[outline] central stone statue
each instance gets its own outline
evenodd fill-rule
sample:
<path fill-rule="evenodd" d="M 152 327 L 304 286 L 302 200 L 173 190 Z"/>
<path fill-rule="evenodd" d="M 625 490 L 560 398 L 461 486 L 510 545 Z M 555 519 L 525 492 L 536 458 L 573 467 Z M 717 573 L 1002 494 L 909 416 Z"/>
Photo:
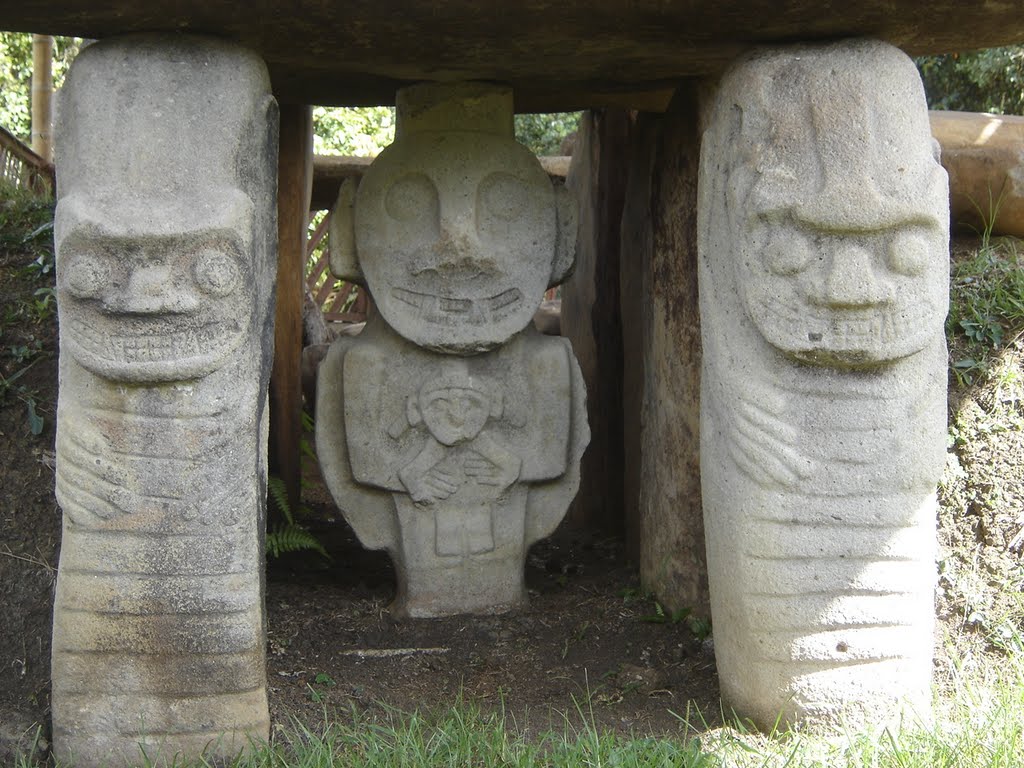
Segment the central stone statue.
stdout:
<path fill-rule="evenodd" d="M 508 88 L 465 83 L 418 85 L 398 92 L 396 141 L 375 160 L 360 183 L 348 182 L 341 189 L 330 229 L 332 270 L 340 277 L 368 287 L 379 310 L 360 336 L 336 340 L 320 369 L 315 440 L 325 479 L 338 505 L 364 545 L 391 553 L 399 580 L 394 612 L 414 617 L 500 612 L 523 605 L 526 597 L 522 568 L 529 545 L 554 530 L 579 486 L 579 461 L 589 440 L 583 379 L 567 340 L 542 336 L 530 323 L 547 289 L 565 280 L 574 262 L 576 211 L 565 188 L 554 187 L 534 156 L 514 140 L 512 94 Z"/>

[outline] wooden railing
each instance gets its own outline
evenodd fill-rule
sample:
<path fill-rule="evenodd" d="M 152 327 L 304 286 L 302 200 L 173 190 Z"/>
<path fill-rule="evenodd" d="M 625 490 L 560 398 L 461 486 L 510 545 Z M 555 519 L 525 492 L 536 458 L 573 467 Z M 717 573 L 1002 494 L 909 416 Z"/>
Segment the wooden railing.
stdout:
<path fill-rule="evenodd" d="M 307 241 L 306 256 L 306 282 L 313 300 L 321 309 L 325 321 L 329 323 L 356 323 L 365 321 L 368 309 L 368 297 L 366 291 L 354 284 L 336 279 L 329 270 L 329 240 L 325 243 L 332 213 L 328 212 L 317 226 Z"/>
<path fill-rule="evenodd" d="M 7 185 L 24 189 L 34 194 L 50 197 L 54 192 L 55 184 L 54 166 L 38 155 L 7 130 L 0 126 L 0 176 Z"/>

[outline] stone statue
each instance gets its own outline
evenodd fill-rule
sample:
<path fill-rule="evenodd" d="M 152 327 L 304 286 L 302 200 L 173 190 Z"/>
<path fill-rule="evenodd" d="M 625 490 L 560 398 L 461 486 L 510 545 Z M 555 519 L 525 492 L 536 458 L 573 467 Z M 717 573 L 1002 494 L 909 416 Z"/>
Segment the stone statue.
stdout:
<path fill-rule="evenodd" d="M 76 60 L 61 94 L 58 128 L 59 199 L 55 224 L 60 341 L 56 493 L 65 517 L 54 613 L 52 710 L 56 754 L 78 766 L 135 765 L 142 759 L 141 744 L 150 759 L 232 756 L 268 734 L 262 582 L 267 430 L 266 394 L 272 351 L 272 294 L 275 277 L 277 109 L 264 65 L 257 57 L 229 43 L 186 37 L 127 37 L 90 45 Z"/>
<path fill-rule="evenodd" d="M 579 485 L 579 460 L 589 439 L 582 378 L 567 341 L 539 334 L 530 322 L 547 288 L 563 281 L 572 266 L 576 232 L 575 210 L 564 188 L 554 188 L 535 157 L 513 140 L 511 91 L 504 88 L 467 83 L 415 86 L 397 93 L 397 139 L 373 163 L 359 184 L 342 186 L 330 229 L 333 272 L 369 287 L 379 310 L 358 337 L 336 340 L 320 368 L 317 403 L 317 449 L 325 479 L 338 505 L 366 547 L 389 550 L 399 578 L 395 613 L 415 617 L 508 610 L 524 603 L 523 565 L 528 546 L 557 526 Z"/>
<path fill-rule="evenodd" d="M 935 490 L 944 462 L 946 359 L 943 325 L 948 303 L 948 187 L 929 128 L 923 89 L 913 62 L 898 50 L 876 41 L 759 50 L 737 62 L 725 76 L 713 105 L 700 159 L 699 240 L 703 359 L 701 430 L 702 483 L 716 652 L 724 701 L 763 727 L 791 721 L 879 720 L 909 710 L 922 719 L 929 717 L 935 568 Z"/>

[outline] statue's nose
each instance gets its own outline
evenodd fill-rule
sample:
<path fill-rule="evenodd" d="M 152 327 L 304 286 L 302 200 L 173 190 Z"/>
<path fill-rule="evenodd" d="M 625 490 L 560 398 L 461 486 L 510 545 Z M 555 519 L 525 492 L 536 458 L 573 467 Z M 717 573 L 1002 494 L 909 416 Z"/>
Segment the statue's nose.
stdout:
<path fill-rule="evenodd" d="M 870 251 L 859 246 L 837 248 L 833 256 L 832 264 L 825 281 L 823 298 L 826 305 L 839 308 L 861 308 L 883 303 L 887 298 L 887 292 L 883 281 L 875 273 L 873 256 Z"/>
<path fill-rule="evenodd" d="M 442 276 L 463 276 L 490 275 L 495 272 L 495 265 L 493 260 L 486 252 L 476 232 L 474 223 L 465 219 L 469 217 L 454 217 L 443 220 L 438 239 L 419 253 L 412 266 L 412 274 L 417 275 L 433 271 Z"/>
<path fill-rule="evenodd" d="M 131 314 L 188 314 L 198 309 L 198 299 L 194 293 L 176 284 L 169 269 L 162 265 L 141 265 L 132 270 L 127 286 L 122 290 L 104 297 L 103 306 L 110 311 Z"/>

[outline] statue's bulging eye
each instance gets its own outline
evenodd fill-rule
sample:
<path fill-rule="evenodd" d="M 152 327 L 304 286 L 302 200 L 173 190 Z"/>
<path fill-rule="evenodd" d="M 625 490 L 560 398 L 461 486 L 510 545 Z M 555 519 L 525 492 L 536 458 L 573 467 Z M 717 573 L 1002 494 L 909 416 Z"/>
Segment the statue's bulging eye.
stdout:
<path fill-rule="evenodd" d="M 110 266 L 104 257 L 98 254 L 88 253 L 77 256 L 69 267 L 64 277 L 64 281 L 68 291 L 73 295 L 81 299 L 96 298 L 102 293 L 110 278 Z"/>
<path fill-rule="evenodd" d="M 438 213 L 438 195 L 435 186 L 427 176 L 420 173 L 403 176 L 391 186 L 386 195 L 385 208 L 388 214 L 396 220 L 414 222 L 431 217 L 436 218 Z"/>
<path fill-rule="evenodd" d="M 911 277 L 918 276 L 924 273 L 931 258 L 930 248 L 927 239 L 920 234 L 912 233 L 900 233 L 890 242 L 888 257 L 889 265 L 893 271 Z"/>
<path fill-rule="evenodd" d="M 193 265 L 193 271 L 196 283 L 206 293 L 216 297 L 224 297 L 235 291 L 240 282 L 240 273 L 239 268 L 234 258 L 224 252 L 213 249 L 203 249 L 196 254 Z"/>
<path fill-rule="evenodd" d="M 792 276 L 804 270 L 812 259 L 812 250 L 809 242 L 797 233 L 786 236 L 775 236 L 766 246 L 763 256 L 766 267 L 775 275 L 784 276 Z"/>
<path fill-rule="evenodd" d="M 522 181 L 509 174 L 500 172 L 489 175 L 481 184 L 479 191 L 479 200 L 487 213 L 501 220 L 510 221 L 518 219 L 526 208 L 529 201 L 529 191 Z"/>

